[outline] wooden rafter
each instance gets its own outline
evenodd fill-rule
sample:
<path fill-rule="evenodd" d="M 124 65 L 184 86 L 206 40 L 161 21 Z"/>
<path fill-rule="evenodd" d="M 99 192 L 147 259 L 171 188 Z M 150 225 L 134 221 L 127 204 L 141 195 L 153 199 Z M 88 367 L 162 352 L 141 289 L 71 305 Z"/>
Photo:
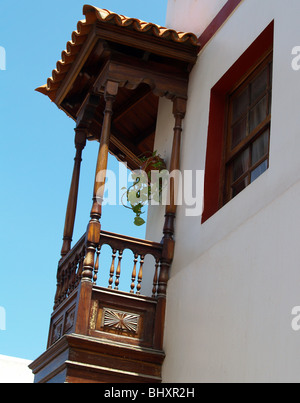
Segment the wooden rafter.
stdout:
<path fill-rule="evenodd" d="M 127 100 L 127 102 L 122 105 L 119 109 L 114 112 L 114 117 L 113 119 L 114 123 L 115 123 L 121 119 L 131 110 L 135 107 L 146 98 L 147 98 L 150 93 L 151 95 L 151 90 L 149 87 L 145 89 L 146 88 L 142 87 L 137 89 L 137 91 L 133 93 L 132 97 Z"/>

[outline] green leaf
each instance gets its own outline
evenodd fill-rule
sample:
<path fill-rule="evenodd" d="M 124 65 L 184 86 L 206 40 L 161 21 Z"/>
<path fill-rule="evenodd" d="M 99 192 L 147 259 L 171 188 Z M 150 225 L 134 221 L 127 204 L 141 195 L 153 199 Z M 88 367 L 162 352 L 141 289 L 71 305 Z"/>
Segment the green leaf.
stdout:
<path fill-rule="evenodd" d="M 132 206 L 132 209 L 135 214 L 141 214 L 142 212 L 142 208 L 143 206 L 140 202 L 138 205 L 134 206 Z"/>
<path fill-rule="evenodd" d="M 135 217 L 134 222 L 135 225 L 137 226 L 141 226 L 145 224 L 145 220 L 144 220 L 140 217 Z"/>

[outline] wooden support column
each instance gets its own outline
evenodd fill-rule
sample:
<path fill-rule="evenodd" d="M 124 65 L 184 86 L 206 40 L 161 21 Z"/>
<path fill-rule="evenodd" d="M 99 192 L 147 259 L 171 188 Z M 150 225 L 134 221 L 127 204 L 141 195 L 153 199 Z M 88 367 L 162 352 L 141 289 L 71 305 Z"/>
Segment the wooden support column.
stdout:
<path fill-rule="evenodd" d="M 82 278 L 83 281 L 92 281 L 94 264 L 94 259 L 96 248 L 100 241 L 100 234 L 101 228 L 100 221 L 102 213 L 102 207 L 104 192 L 108 159 L 111 124 L 113 111 L 113 103 L 118 92 L 118 83 L 114 82 L 108 81 L 106 85 L 104 96 L 105 97 L 106 105 L 104 113 L 104 117 L 97 161 L 93 195 L 93 203 L 90 215 L 91 219 L 88 226 L 86 238 L 86 242 L 87 252 L 84 264 Z"/>
<path fill-rule="evenodd" d="M 164 235 L 163 240 L 163 258 L 162 258 L 164 266 L 161 270 L 158 285 L 158 294 L 165 296 L 166 294 L 167 283 L 169 276 L 169 266 L 171 265 L 174 255 L 174 245 L 175 243 L 173 238 L 175 230 L 175 220 L 177 208 L 176 200 L 177 196 L 175 192 L 176 187 L 175 178 L 170 178 L 170 203 L 166 207 L 165 222 L 163 232 Z M 170 169 L 170 173 L 180 169 L 180 152 L 181 146 L 182 124 L 186 111 L 186 99 L 175 98 L 173 102 L 173 112 L 175 119 L 174 135 L 173 140 L 171 160 Z"/>
<path fill-rule="evenodd" d="M 164 235 L 162 240 L 163 246 L 161 265 L 158 283 L 158 300 L 156 322 L 154 340 L 155 348 L 162 350 L 163 346 L 164 329 L 166 302 L 167 285 L 169 278 L 169 271 L 173 260 L 175 244 L 174 238 L 175 226 L 175 220 L 177 208 L 176 200 L 177 196 L 175 193 L 176 187 L 175 178 L 170 178 L 170 203 L 166 207 L 165 222 L 163 232 Z M 187 99 L 179 98 L 175 98 L 173 101 L 173 114 L 175 118 L 175 123 L 171 158 L 170 169 L 170 173 L 180 169 L 180 157 L 182 128 L 182 122 L 185 116 Z"/>
<path fill-rule="evenodd" d="M 75 219 L 77 206 L 78 194 L 80 172 L 82 157 L 82 152 L 86 144 L 86 131 L 82 129 L 75 129 L 75 141 L 76 153 L 71 184 L 70 189 L 69 196 L 66 213 L 64 232 L 63 240 L 63 244 L 61 252 L 61 256 L 63 257 L 70 251 L 73 235 Z"/>
<path fill-rule="evenodd" d="M 100 221 L 102 213 L 102 206 L 106 176 L 108 158 L 110 134 L 113 110 L 113 106 L 118 90 L 118 83 L 110 81 L 108 81 L 105 88 L 104 96 L 106 103 L 103 122 L 96 168 L 93 196 L 93 204 L 90 215 L 90 221 L 88 225 L 86 236 L 86 255 L 83 266 L 82 278 L 80 288 L 80 295 L 78 305 L 78 311 L 76 327 L 76 333 L 83 334 L 87 333 L 93 282 L 92 283 L 95 260 L 95 254 L 100 241 L 101 226 Z"/>

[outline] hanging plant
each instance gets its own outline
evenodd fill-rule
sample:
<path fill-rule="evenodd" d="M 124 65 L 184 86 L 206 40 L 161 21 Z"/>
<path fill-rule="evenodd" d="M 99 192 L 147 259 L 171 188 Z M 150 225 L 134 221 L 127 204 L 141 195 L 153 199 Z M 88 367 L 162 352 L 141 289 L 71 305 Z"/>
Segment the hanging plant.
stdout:
<path fill-rule="evenodd" d="M 140 169 L 145 172 L 148 176 L 149 182 L 151 181 L 151 171 L 155 170 L 160 172 L 165 169 L 166 169 L 166 165 L 165 162 L 157 152 L 158 151 L 154 151 L 149 157 L 143 156 L 145 157 L 140 158 L 141 163 L 141 167 Z"/>
<path fill-rule="evenodd" d="M 122 204 L 127 208 L 132 210 L 135 214 L 134 223 L 137 226 L 141 226 L 145 224 L 145 220 L 140 216 L 146 212 L 142 210 L 151 198 L 159 202 L 161 197 L 162 187 L 161 183 L 157 186 L 157 184 L 151 184 L 151 172 L 156 171 L 160 172 L 166 169 L 166 165 L 163 159 L 154 151 L 149 157 L 143 156 L 140 160 L 141 164 L 140 171 L 135 171 L 133 174 L 133 184 L 127 189 L 122 187 L 122 190 L 126 190 L 122 197 Z M 123 199 L 126 194 L 127 204 L 123 203 Z"/>

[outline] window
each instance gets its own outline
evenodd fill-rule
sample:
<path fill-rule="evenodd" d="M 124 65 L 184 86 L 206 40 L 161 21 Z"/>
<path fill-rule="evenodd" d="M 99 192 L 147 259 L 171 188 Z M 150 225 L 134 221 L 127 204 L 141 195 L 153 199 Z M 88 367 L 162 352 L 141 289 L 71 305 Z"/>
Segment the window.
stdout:
<path fill-rule="evenodd" d="M 270 113 L 271 109 L 272 55 L 274 32 L 274 21 L 272 21 L 227 71 L 211 89 L 210 107 L 207 137 L 204 188 L 204 209 L 202 217 L 202 224 L 212 216 L 228 202 L 262 174 L 269 167 L 269 144 L 271 117 Z"/>
<path fill-rule="evenodd" d="M 257 179 L 260 175 L 268 169 L 269 165 L 269 151 L 271 108 L 272 72 L 272 55 L 269 55 L 264 62 L 257 67 L 248 78 L 241 84 L 229 95 L 228 102 L 228 109 L 225 160 L 225 175 L 224 204 L 233 198 L 238 194 L 247 186 Z"/>

